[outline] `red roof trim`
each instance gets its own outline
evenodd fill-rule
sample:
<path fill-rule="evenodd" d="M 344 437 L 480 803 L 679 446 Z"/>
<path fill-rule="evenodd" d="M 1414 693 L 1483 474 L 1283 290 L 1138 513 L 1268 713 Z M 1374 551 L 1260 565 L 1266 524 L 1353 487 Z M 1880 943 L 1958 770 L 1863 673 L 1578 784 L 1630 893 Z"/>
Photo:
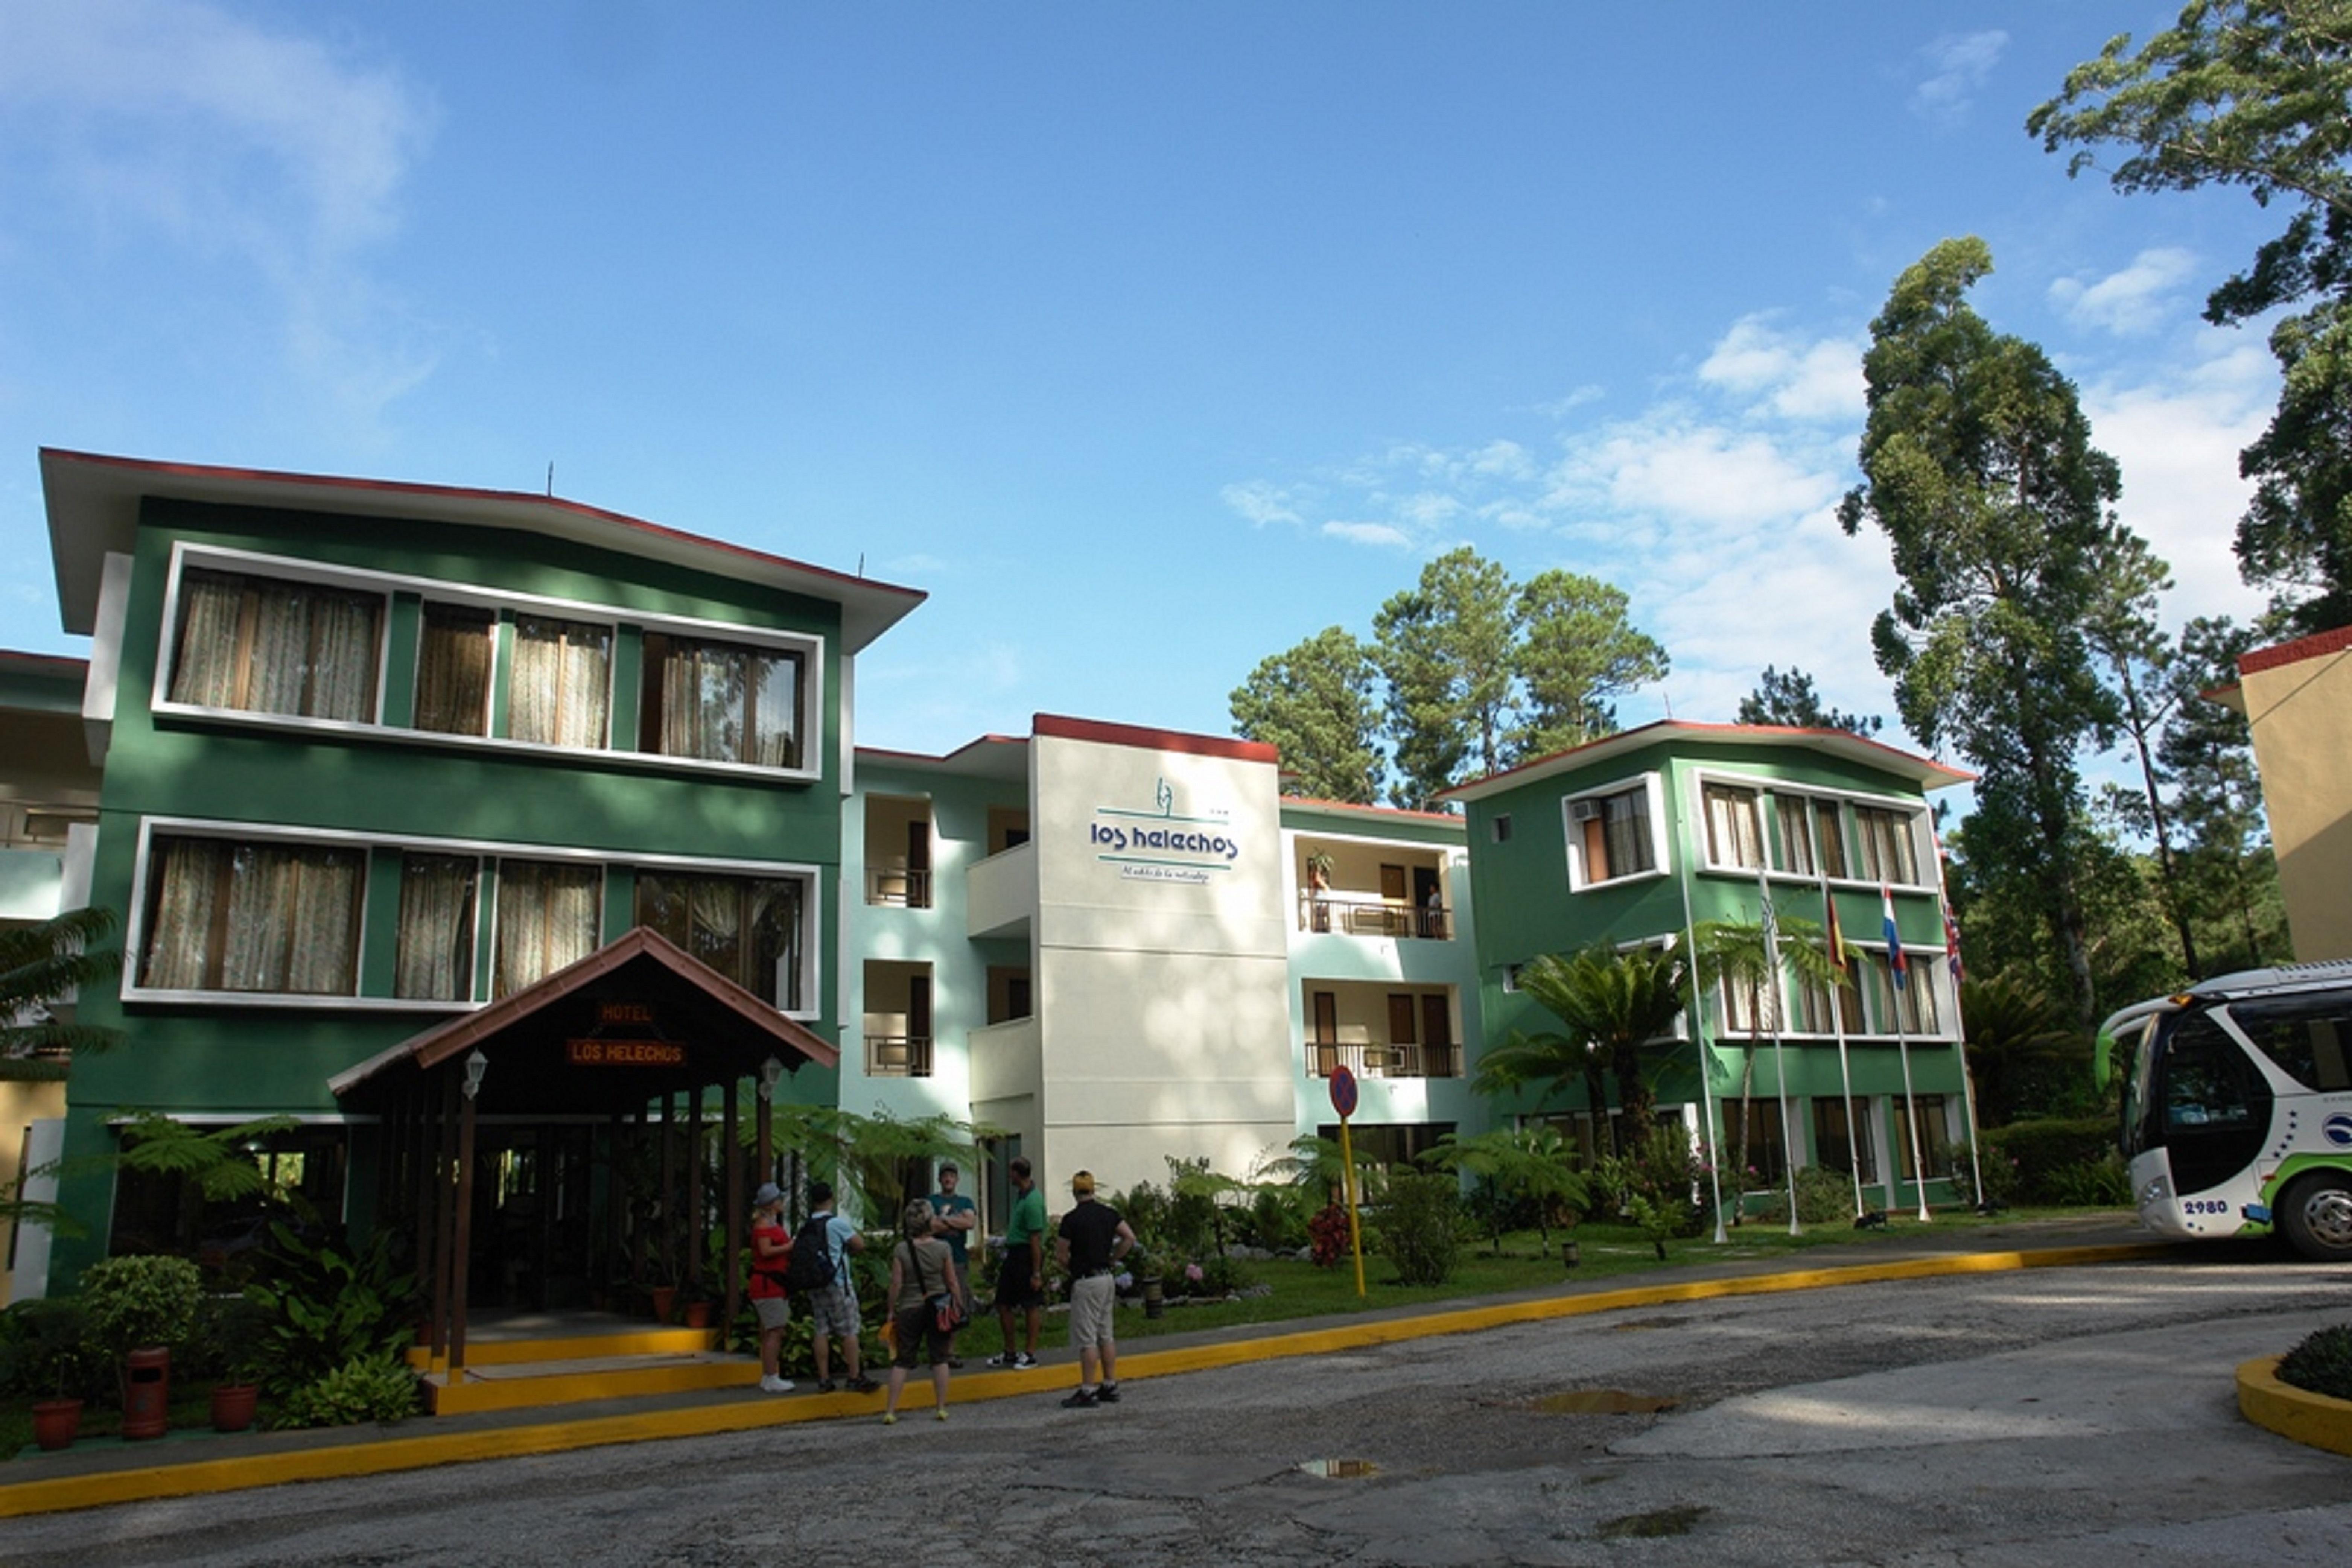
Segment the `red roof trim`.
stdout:
<path fill-rule="evenodd" d="M 1033 732 L 1037 735 L 1250 762 L 1278 763 L 1278 750 L 1271 744 L 1234 738 L 1200 735 L 1040 713 L 1033 718 Z"/>
<path fill-rule="evenodd" d="M 1006 736 L 990 732 L 978 737 L 945 753 L 937 754 L 865 745 L 855 747 L 857 755 L 879 758 L 892 758 L 919 763 L 946 763 L 981 747 L 991 745 L 1027 745 L 1027 737 Z"/>
<path fill-rule="evenodd" d="M 41 457 L 137 473 L 269 485 L 311 486 L 368 493 L 527 505 L 615 525 L 655 537 L 854 585 L 900 595 L 919 602 L 927 596 L 923 591 L 774 555 L 579 502 L 546 495 L 476 488 L 133 458 L 45 447 Z"/>
<path fill-rule="evenodd" d="M 2347 626 L 2246 653 L 2238 658 L 2237 667 L 2242 676 L 2250 675 L 2316 658 L 2336 654 L 2352 647 L 2352 626 Z"/>
<path fill-rule="evenodd" d="M 45 654 L 22 651 L 0 649 L 0 665 L 32 666 L 39 665 L 58 667 L 59 673 L 87 674 L 88 659 L 71 656 Z"/>

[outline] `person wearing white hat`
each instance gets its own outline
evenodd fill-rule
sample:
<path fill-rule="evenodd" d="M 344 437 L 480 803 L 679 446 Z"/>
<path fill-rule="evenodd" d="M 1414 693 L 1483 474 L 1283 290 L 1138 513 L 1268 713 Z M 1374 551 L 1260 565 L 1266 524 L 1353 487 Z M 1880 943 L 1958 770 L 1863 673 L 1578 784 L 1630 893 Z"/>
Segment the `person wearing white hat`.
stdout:
<path fill-rule="evenodd" d="M 747 1291 L 760 1322 L 761 1390 L 770 1393 L 790 1392 L 795 1384 L 780 1375 L 780 1350 L 789 1315 L 789 1295 L 784 1281 L 791 1248 L 791 1238 L 782 1221 L 785 1195 L 776 1183 L 763 1183 L 755 1194 L 751 1237 L 752 1257 Z"/>

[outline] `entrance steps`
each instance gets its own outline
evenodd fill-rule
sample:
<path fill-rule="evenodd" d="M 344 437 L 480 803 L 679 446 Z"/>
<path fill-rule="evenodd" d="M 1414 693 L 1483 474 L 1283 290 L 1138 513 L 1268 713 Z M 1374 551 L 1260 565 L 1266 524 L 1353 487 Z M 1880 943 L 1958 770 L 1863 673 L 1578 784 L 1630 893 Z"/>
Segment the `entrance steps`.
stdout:
<path fill-rule="evenodd" d="M 670 1328 L 582 1314 L 537 1314 L 469 1323 L 465 1366 L 455 1372 L 423 1347 L 411 1348 L 407 1361 L 423 1374 L 429 1405 L 435 1415 L 510 1410 L 757 1385 L 760 1373 L 756 1358 L 716 1350 L 717 1332 L 708 1329 Z"/>

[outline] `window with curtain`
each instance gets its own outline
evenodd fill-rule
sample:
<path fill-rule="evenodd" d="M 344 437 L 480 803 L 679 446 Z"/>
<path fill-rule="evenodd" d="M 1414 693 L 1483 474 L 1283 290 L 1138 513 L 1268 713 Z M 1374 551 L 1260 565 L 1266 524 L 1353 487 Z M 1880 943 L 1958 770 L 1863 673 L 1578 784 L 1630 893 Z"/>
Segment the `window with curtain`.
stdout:
<path fill-rule="evenodd" d="M 503 858 L 498 864 L 492 993 L 493 1000 L 524 988 L 591 954 L 598 946 L 604 870 L 598 866 Z"/>
<path fill-rule="evenodd" d="M 1757 790 L 1708 783 L 1702 790 L 1706 820 L 1709 863 L 1719 867 L 1760 868 L 1763 863 Z"/>
<path fill-rule="evenodd" d="M 1857 805 L 1853 809 L 1863 876 L 1868 879 L 1900 885 L 1919 885 L 1916 848 L 1912 831 L 1911 815 L 1906 812 Z"/>
<path fill-rule="evenodd" d="M 480 864 L 476 858 L 411 853 L 403 857 L 394 994 L 404 998 L 454 1001 L 471 1001 L 476 933 L 476 909 Z"/>
<path fill-rule="evenodd" d="M 1865 953 L 1861 965 L 1869 977 L 1877 1033 L 1890 1035 L 1895 1032 L 1896 1009 L 1899 1005 L 1902 1031 L 1909 1036 L 1934 1035 L 1940 1027 L 1932 956 L 1906 952 L 1908 972 L 1906 984 L 1898 990 L 1893 984 L 1891 968 L 1884 952 Z"/>
<path fill-rule="evenodd" d="M 1717 1011 L 1723 1034 L 1755 1034 L 1771 1026 L 1771 1001 L 1768 985 L 1760 982 L 1751 984 L 1748 978 L 1726 973 L 1717 983 Z"/>
<path fill-rule="evenodd" d="M 1820 874 L 1831 879 L 1845 879 L 1849 874 L 1849 861 L 1843 830 L 1841 804 L 1832 800 L 1813 799 L 1808 803 L 1813 827 L 1813 841 Z"/>
<path fill-rule="evenodd" d="M 1914 1173 L 1913 1136 L 1916 1128 L 1923 1158 L 1920 1167 L 1928 1180 L 1955 1173 L 1953 1152 L 1947 1121 L 1945 1095 L 1925 1094 L 1914 1096 L 1909 1108 L 1900 1094 L 1890 1097 L 1896 1133 L 1896 1179 L 1908 1181 Z"/>
<path fill-rule="evenodd" d="M 520 615 L 516 616 L 508 704 L 508 737 L 513 740 L 577 749 L 604 749 L 609 743 L 613 630 L 604 626 Z"/>
<path fill-rule="evenodd" d="M 375 721 L 383 609 L 382 596 L 310 584 L 191 567 L 180 575 L 169 700 L 195 706 L 366 723 Z"/>
<path fill-rule="evenodd" d="M 1567 803 L 1570 830 L 1581 850 L 1582 883 L 1588 886 L 1655 869 L 1646 786 L 1638 785 L 1608 795 L 1578 798 Z"/>
<path fill-rule="evenodd" d="M 488 735 L 494 650 L 495 616 L 490 610 L 426 602 L 422 609 L 414 727 L 437 733 Z"/>
<path fill-rule="evenodd" d="M 139 982 L 145 988 L 328 995 L 355 995 L 364 855 L 358 849 L 160 835 L 151 840 Z"/>
<path fill-rule="evenodd" d="M 1878 1180 L 1874 1152 L 1866 1126 L 1863 1137 L 1856 1141 L 1848 1126 L 1845 1098 L 1840 1097 L 1818 1097 L 1812 1100 L 1813 1132 L 1815 1158 L 1822 1166 L 1850 1175 L 1857 1175 L 1865 1184 Z M 1867 1117 L 1868 1100 L 1858 1097 L 1853 1103 L 1857 1119 Z M 1858 1172 L 1853 1162 L 1860 1161 Z"/>
<path fill-rule="evenodd" d="M 1743 1125 L 1746 1137 L 1748 1180 L 1750 1184 L 1780 1182 L 1788 1170 L 1781 1103 L 1778 1099 L 1727 1099 L 1721 1102 L 1725 1133 L 1722 1148 L 1727 1163 L 1738 1160 Z"/>
<path fill-rule="evenodd" d="M 805 658 L 802 653 L 647 633 L 645 637 L 639 745 L 650 753 L 778 768 L 802 767 L 801 711 Z"/>
<path fill-rule="evenodd" d="M 1806 877 L 1818 874 L 1811 815 L 1811 802 L 1805 796 L 1774 794 L 1772 799 L 1778 868 L 1783 871 Z"/>
<path fill-rule="evenodd" d="M 681 874 L 667 870 L 641 870 L 637 879 L 635 920 L 727 978 L 784 1012 L 801 1010 L 803 948 L 803 884 L 796 879 Z"/>
<path fill-rule="evenodd" d="M 1835 997 L 1838 1013 L 1832 1013 L 1832 993 L 1828 987 L 1808 981 L 1798 983 L 1796 1001 L 1792 1010 L 1792 1026 L 1797 1032 L 1823 1035 L 1833 1035 L 1840 1027 L 1839 1013 L 1843 1014 L 1843 1027 L 1847 1034 L 1864 1033 L 1860 995 L 1849 974 L 1849 980 L 1836 989 Z"/>

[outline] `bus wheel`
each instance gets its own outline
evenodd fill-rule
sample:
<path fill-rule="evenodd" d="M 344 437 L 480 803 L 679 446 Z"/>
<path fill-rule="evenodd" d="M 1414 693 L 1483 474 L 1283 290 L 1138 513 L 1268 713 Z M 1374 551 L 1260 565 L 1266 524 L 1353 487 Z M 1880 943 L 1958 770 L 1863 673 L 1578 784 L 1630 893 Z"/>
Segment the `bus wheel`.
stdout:
<path fill-rule="evenodd" d="M 2279 1214 L 2282 1227 L 2295 1250 L 2309 1260 L 2331 1262 L 2352 1260 L 2352 1174 L 2332 1170 L 2309 1174 L 2295 1183 Z"/>

